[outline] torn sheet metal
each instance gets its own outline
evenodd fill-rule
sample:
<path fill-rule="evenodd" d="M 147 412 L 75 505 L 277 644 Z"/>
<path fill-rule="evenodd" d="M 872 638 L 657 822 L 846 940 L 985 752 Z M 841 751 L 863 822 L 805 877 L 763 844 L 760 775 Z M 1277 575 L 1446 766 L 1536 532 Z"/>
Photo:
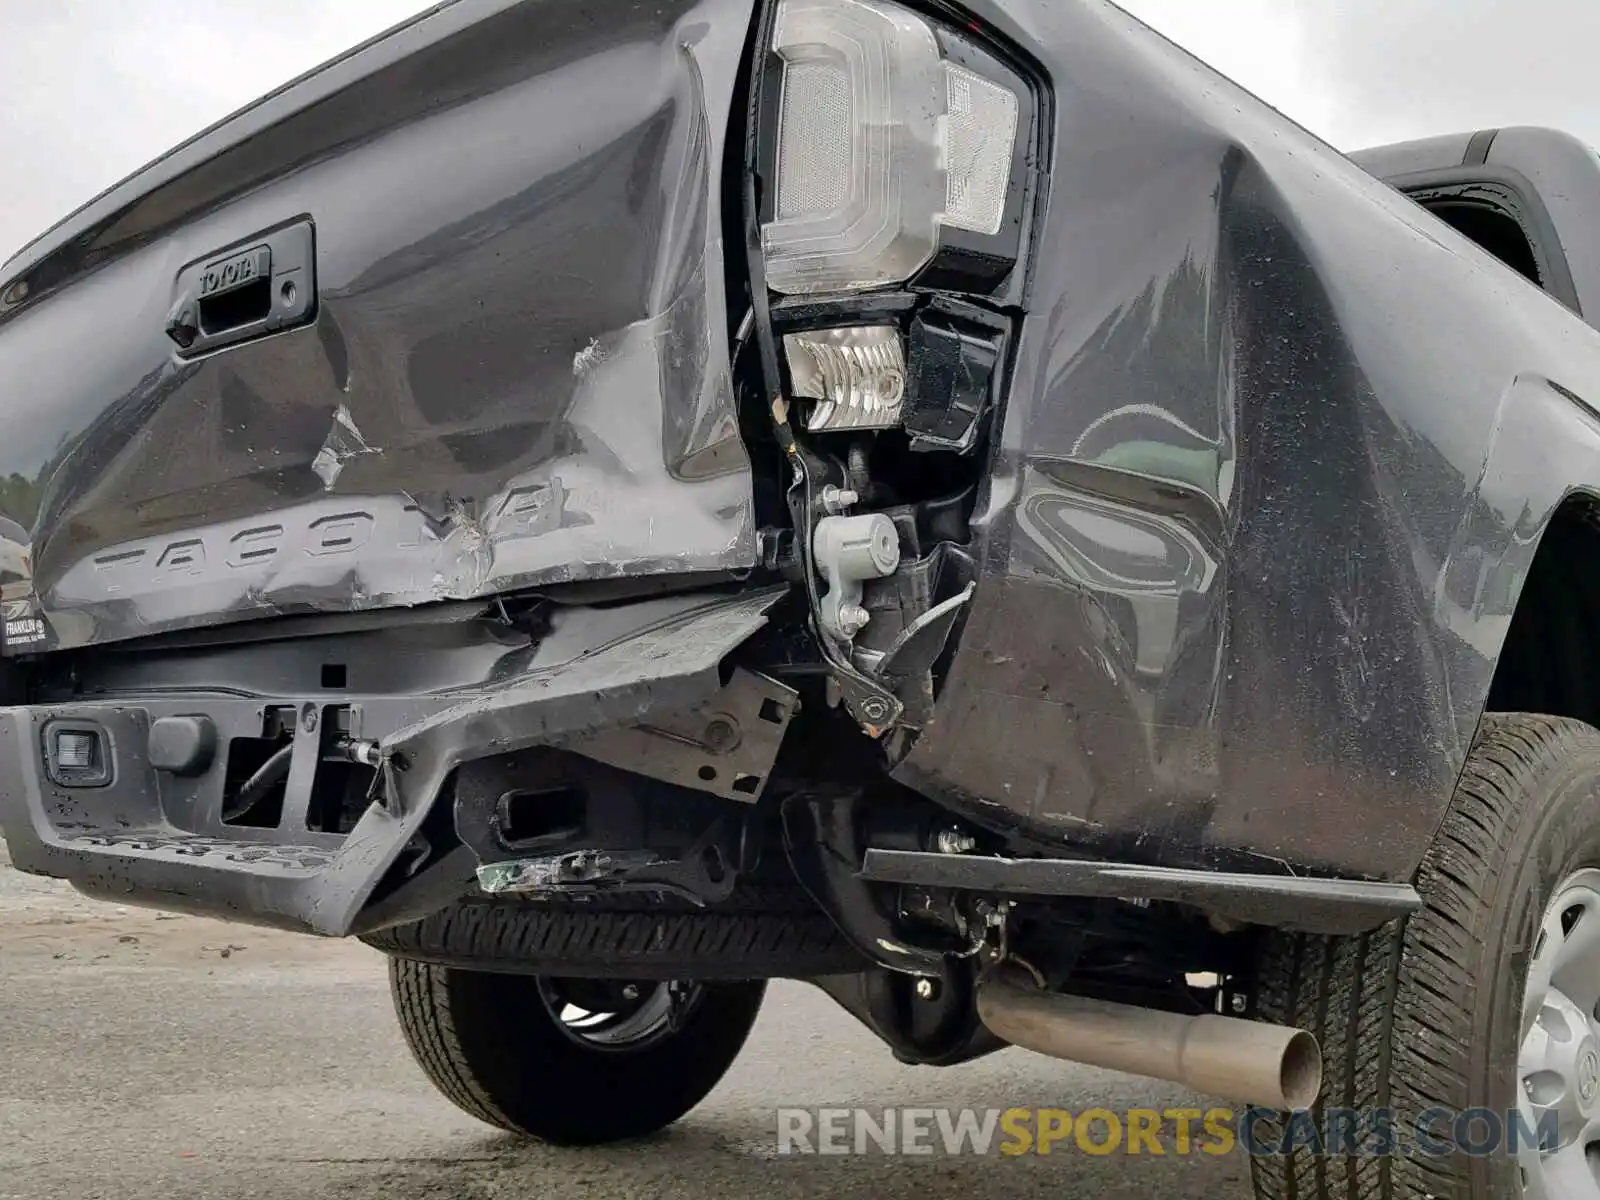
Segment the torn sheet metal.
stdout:
<path fill-rule="evenodd" d="M 332 491 L 347 461 L 365 454 L 381 453 L 381 448 L 369 445 L 357 427 L 346 405 L 342 403 L 336 408 L 332 427 L 321 448 L 312 460 L 311 469 L 322 481 L 325 489 Z"/>
<path fill-rule="evenodd" d="M 615 611 L 627 622 L 615 640 L 568 659 L 565 650 L 575 642 L 592 645 L 605 627 L 607 610 L 571 610 L 594 616 L 573 629 L 570 617 L 553 635 L 529 651 L 527 664 L 501 661 L 496 683 L 460 692 L 452 704 L 382 738 L 383 750 L 402 753 L 412 766 L 403 777 L 405 795 L 431 797 L 436 789 L 418 783 L 430 770 L 443 772 L 469 757 L 510 753 L 534 744 L 574 746 L 591 734 L 643 722 L 651 715 L 681 712 L 712 700 L 721 689 L 715 673 L 721 656 L 766 624 L 765 614 L 788 590 L 779 586 L 732 597 L 698 595 L 642 602 Z M 552 706 L 561 697 L 570 702 Z"/>
<path fill-rule="evenodd" d="M 272 614 L 410 605 L 595 578 L 746 570 L 756 562 L 750 463 L 738 432 L 729 364 L 718 171 L 753 0 L 672 0 L 649 6 L 606 0 L 579 6 L 441 6 L 397 39 L 386 38 L 205 136 L 210 152 L 158 186 L 161 170 L 135 177 L 106 198 L 107 221 L 40 262 L 54 283 L 0 321 L 0 358 L 12 435 L 0 449 L 0 514 L 27 532 L 15 552 L 27 575 L 13 589 L 35 603 L 50 640 L 12 641 L 7 651 L 79 646 Z M 280 222 L 286 213 L 312 213 L 317 228 L 319 308 L 311 326 L 180 363 L 159 330 L 178 267 Z M 94 345 L 94 355 L 63 359 L 62 345 Z"/>

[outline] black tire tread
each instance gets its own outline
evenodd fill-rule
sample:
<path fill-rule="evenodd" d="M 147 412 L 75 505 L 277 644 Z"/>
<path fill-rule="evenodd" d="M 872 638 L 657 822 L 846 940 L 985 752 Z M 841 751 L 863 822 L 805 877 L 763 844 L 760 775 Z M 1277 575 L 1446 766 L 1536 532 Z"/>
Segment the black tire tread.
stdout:
<path fill-rule="evenodd" d="M 475 969 L 527 974 L 628 976 L 646 978 L 690 978 L 809 977 L 862 970 L 865 962 L 832 921 L 817 907 L 763 910 L 746 907 L 694 909 L 655 908 L 632 911 L 574 905 L 542 905 L 494 899 L 461 901 L 419 921 L 375 932 L 362 939 L 390 956 Z"/>
<path fill-rule="evenodd" d="M 397 960 L 390 975 L 394 1004 L 404 1037 L 427 1077 L 446 1098 L 470 1115 L 486 1123 L 515 1133 L 516 1126 L 480 1085 L 470 1067 L 452 1021 L 448 1019 L 448 998 L 444 991 L 442 971 L 425 969 L 425 964 Z"/>
<path fill-rule="evenodd" d="M 678 1119 L 700 1102 L 734 1062 L 758 1014 L 766 984 L 762 980 L 711 984 L 677 1030 L 638 1049 L 598 1049 L 580 1045 L 561 1030 L 536 991 L 535 980 L 390 958 L 391 992 L 402 1034 L 426 1076 L 444 1097 L 470 1116 L 509 1132 L 569 1145 L 595 1144 L 648 1135 Z"/>
<path fill-rule="evenodd" d="M 1326 1107 L 1391 1108 L 1399 1117 L 1440 1105 L 1458 1111 L 1469 1106 L 1470 1040 L 1467 1017 L 1477 1001 L 1477 985 L 1469 965 L 1474 949 L 1495 936 L 1488 926 L 1492 885 L 1502 872 L 1527 794 L 1575 752 L 1600 762 L 1600 731 L 1574 720 L 1535 714 L 1487 714 L 1442 824 L 1423 860 L 1415 883 L 1425 905 L 1406 919 L 1356 937 L 1335 938 L 1279 932 L 1270 935 L 1259 961 L 1254 996 L 1255 1014 L 1265 1020 L 1309 1027 L 1324 1048 L 1324 1087 L 1316 1108 L 1319 1125 Z M 1298 1149 L 1289 1155 L 1253 1158 L 1252 1173 L 1257 1200 L 1405 1200 L 1425 1196 L 1446 1200 L 1468 1196 L 1452 1160 L 1415 1156 L 1322 1156 Z M 1258 1128 L 1270 1140 L 1283 1126 L 1265 1120 Z"/>

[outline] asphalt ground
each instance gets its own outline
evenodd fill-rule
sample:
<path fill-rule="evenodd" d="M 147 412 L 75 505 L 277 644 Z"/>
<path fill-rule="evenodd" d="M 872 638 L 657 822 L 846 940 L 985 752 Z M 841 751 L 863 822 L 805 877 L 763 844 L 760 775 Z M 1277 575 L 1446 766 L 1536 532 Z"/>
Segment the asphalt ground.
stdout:
<path fill-rule="evenodd" d="M 11 871 L 0 850 L 0 1197 L 21 1200 L 171 1200 L 257 1197 L 290 1200 L 562 1196 L 566 1200 L 679 1197 L 703 1200 L 836 1196 L 1079 1200 L 1246 1200 L 1248 1166 L 1241 1154 L 1178 1153 L 1174 1126 L 1165 1126 L 1164 1154 L 1086 1153 L 1068 1136 L 1047 1155 L 991 1153 L 946 1155 L 934 1123 L 931 1155 L 843 1154 L 779 1154 L 779 1108 L 861 1107 L 879 1124 L 884 1109 L 1169 1109 L 1212 1105 L 1177 1088 L 1009 1050 L 956 1068 L 906 1067 L 823 994 L 799 983 L 775 983 L 745 1052 L 711 1097 L 677 1125 L 645 1142 L 574 1151 L 518 1140 L 474 1121 L 436 1094 L 409 1056 L 391 1010 L 383 958 L 366 947 L 91 902 L 59 885 Z M 853 1149 L 853 1118 L 845 1118 L 843 1147 Z"/>

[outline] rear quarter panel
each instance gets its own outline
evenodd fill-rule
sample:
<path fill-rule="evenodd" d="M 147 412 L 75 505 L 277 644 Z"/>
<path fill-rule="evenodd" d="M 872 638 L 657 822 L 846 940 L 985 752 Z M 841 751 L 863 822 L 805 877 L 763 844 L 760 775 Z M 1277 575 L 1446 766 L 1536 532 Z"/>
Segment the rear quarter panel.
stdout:
<path fill-rule="evenodd" d="M 1098 0 L 973 0 L 978 18 L 1036 53 L 1055 91 L 1048 202 L 991 476 L 976 518 L 983 575 L 932 728 L 897 771 L 907 783 L 1042 846 L 1086 848 L 1129 861 L 1408 879 L 1435 829 L 1476 731 L 1507 625 L 1545 521 L 1570 489 L 1600 490 L 1600 335 L 1536 288 L 1337 153 L 1113 7 Z"/>

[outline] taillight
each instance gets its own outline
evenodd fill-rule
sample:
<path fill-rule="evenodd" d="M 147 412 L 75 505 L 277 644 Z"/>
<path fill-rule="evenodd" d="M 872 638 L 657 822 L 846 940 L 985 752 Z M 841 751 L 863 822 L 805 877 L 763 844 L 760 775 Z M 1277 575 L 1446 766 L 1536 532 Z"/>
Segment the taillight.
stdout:
<path fill-rule="evenodd" d="M 889 0 L 781 0 L 770 48 L 781 64 L 776 128 L 770 155 L 771 183 L 762 234 L 768 285 L 790 295 L 850 292 L 907 282 L 934 261 L 949 233 L 999 240 L 990 250 L 1005 254 L 1002 232 L 1017 180 L 1020 90 L 1014 75 L 930 21 Z"/>
<path fill-rule="evenodd" d="M 759 220 L 765 285 L 780 296 L 771 309 L 789 387 L 805 431 L 820 433 L 905 429 L 916 449 L 971 449 L 1006 322 L 962 302 L 1020 305 L 1024 231 L 1036 183 L 1031 174 L 1039 88 L 974 29 L 928 17 L 892 0 L 778 0 L 765 60 L 756 168 L 762 184 Z"/>

